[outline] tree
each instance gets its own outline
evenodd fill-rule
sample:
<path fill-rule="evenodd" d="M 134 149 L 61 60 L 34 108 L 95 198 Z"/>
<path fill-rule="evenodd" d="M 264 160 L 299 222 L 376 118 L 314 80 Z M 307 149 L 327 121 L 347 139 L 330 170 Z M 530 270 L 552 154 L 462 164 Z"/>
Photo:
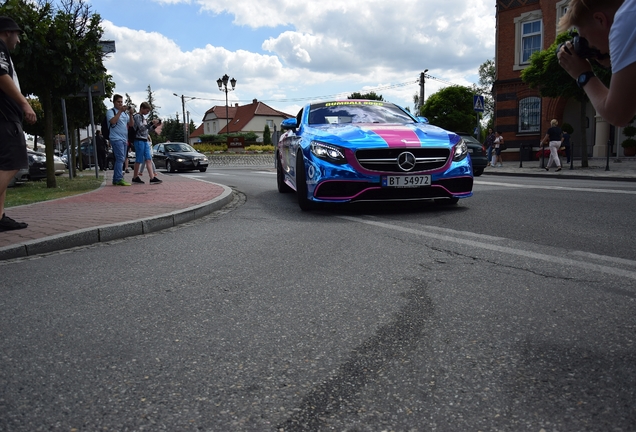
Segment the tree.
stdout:
<path fill-rule="evenodd" d="M 479 68 L 479 85 L 475 87 L 475 92 L 484 96 L 484 110 L 483 117 L 486 119 L 492 119 L 494 112 L 494 100 L 492 96 L 492 90 L 495 80 L 496 69 L 494 59 L 488 59 Z"/>
<path fill-rule="evenodd" d="M 270 126 L 266 124 L 264 128 L 263 135 L 263 144 L 266 145 L 271 145 L 272 143 L 271 132 L 269 127 Z"/>
<path fill-rule="evenodd" d="M 55 7 L 52 0 L 42 0 L 35 2 L 28 0 L 7 0 L 0 8 L 0 15 L 10 15 L 25 31 L 21 37 L 21 42 L 13 55 L 13 59 L 20 78 L 21 88 L 24 94 L 37 96 L 42 105 L 44 116 L 44 132 L 47 160 L 47 187 L 57 187 L 53 167 L 54 141 L 53 137 L 55 105 L 61 99 L 80 92 L 87 84 L 91 84 L 105 78 L 106 71 L 102 61 L 103 55 L 99 43 L 103 30 L 100 26 L 100 15 L 90 13 L 90 7 L 82 0 L 61 0 L 59 7 Z"/>
<path fill-rule="evenodd" d="M 373 100 L 384 101 L 382 95 L 379 95 L 374 92 L 370 92 L 368 93 L 362 94 L 358 92 L 354 92 L 346 98 L 349 99 L 362 99 Z"/>
<path fill-rule="evenodd" d="M 473 97 L 474 93 L 472 89 L 461 86 L 450 86 L 440 90 L 432 95 L 428 97 L 421 110 L 422 115 L 428 118 L 430 123 L 453 132 L 460 131 L 470 133 L 476 125 L 476 117 L 473 107 Z"/>
<path fill-rule="evenodd" d="M 537 88 L 541 96 L 555 98 L 561 97 L 568 98 L 575 98 L 581 104 L 580 117 L 580 142 L 582 158 L 581 167 L 588 167 L 586 132 L 585 128 L 586 122 L 586 106 L 589 99 L 585 93 L 559 64 L 556 54 L 556 48 L 572 37 L 568 32 L 558 35 L 555 41 L 548 49 L 534 53 L 531 58 L 530 66 L 522 71 L 521 76 L 523 81 L 533 88 Z M 599 66 L 593 66 L 596 75 L 608 86 L 611 77 L 611 73 Z"/>
<path fill-rule="evenodd" d="M 146 101 L 150 106 L 150 111 L 148 115 L 148 120 L 152 120 L 160 117 L 159 116 L 158 108 L 162 108 L 160 106 L 156 105 L 156 100 L 154 96 L 154 92 L 152 90 L 150 85 L 148 85 L 147 90 L 147 97 Z"/>

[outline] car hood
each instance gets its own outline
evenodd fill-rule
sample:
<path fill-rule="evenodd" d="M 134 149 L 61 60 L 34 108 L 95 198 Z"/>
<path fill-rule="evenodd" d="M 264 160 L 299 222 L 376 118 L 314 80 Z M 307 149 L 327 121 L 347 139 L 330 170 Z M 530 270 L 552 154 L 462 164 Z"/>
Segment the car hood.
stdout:
<path fill-rule="evenodd" d="M 364 124 L 316 125 L 307 127 L 307 132 L 312 135 L 314 139 L 337 145 L 352 148 L 371 148 L 392 147 L 401 148 L 408 147 L 412 148 L 425 147 L 451 147 L 459 141 L 459 136 L 438 127 L 422 123 L 402 124 L 371 124 Z"/>
<path fill-rule="evenodd" d="M 173 156 L 191 159 L 198 157 L 202 157 L 206 156 L 202 154 L 197 152 L 170 152 L 166 153 L 166 156 Z"/>

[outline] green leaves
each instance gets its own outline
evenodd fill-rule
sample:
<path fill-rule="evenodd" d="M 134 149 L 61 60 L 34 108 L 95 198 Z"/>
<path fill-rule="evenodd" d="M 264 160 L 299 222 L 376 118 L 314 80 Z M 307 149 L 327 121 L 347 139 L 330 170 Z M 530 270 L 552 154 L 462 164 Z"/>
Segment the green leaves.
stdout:
<path fill-rule="evenodd" d="M 451 86 L 442 89 L 428 98 L 422 108 L 422 115 L 428 118 L 430 123 L 447 130 L 456 132 L 458 131 L 471 133 L 476 124 L 476 114 L 473 108 L 473 98 L 474 92 L 469 88 L 461 86 Z"/>

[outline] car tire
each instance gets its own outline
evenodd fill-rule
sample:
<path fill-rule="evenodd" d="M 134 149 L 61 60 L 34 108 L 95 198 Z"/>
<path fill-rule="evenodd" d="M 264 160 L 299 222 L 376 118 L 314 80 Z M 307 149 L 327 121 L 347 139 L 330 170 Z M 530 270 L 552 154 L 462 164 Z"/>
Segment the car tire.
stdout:
<path fill-rule="evenodd" d="M 281 163 L 277 153 L 277 160 L 276 158 L 277 164 L 277 186 L 279 193 L 288 193 L 292 192 L 292 190 L 284 181 L 284 175 Z"/>
<path fill-rule="evenodd" d="M 473 175 L 476 176 L 481 176 L 483 174 L 484 170 L 483 168 L 481 169 L 474 170 Z"/>
<path fill-rule="evenodd" d="M 459 198 L 442 198 L 440 199 L 436 199 L 434 200 L 435 204 L 442 206 L 449 206 L 458 204 Z"/>
<path fill-rule="evenodd" d="M 166 163 L 166 171 L 170 173 L 172 173 L 176 172 L 176 171 L 171 161 L 167 160 Z"/>
<path fill-rule="evenodd" d="M 296 163 L 296 188 L 298 203 L 302 211 L 308 211 L 313 209 L 314 205 L 307 197 L 308 190 L 307 187 L 306 173 L 303 154 L 301 149 L 297 152 Z"/>
<path fill-rule="evenodd" d="M 198 170 L 202 173 L 207 171 L 207 167 L 205 168 L 201 168 Z"/>

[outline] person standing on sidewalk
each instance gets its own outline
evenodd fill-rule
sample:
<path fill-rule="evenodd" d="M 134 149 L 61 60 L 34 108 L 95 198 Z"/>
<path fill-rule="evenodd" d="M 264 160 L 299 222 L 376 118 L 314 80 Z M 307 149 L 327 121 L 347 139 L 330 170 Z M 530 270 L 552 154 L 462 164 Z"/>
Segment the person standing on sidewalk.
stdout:
<path fill-rule="evenodd" d="M 100 170 L 102 171 L 106 170 L 107 166 L 107 146 L 105 138 L 102 135 L 100 130 L 97 130 L 95 138 L 96 144 L 98 164 Z"/>
<path fill-rule="evenodd" d="M 136 136 L 134 142 L 136 158 L 134 168 L 134 174 L 132 182 L 142 184 L 145 182 L 139 178 L 139 169 L 141 164 L 145 165 L 150 178 L 149 183 L 154 184 L 163 183 L 157 177 L 152 165 L 152 154 L 148 142 L 148 131 L 154 131 L 161 122 L 159 119 L 154 119 L 150 126 L 147 122 L 144 116 L 150 112 L 150 105 L 146 102 L 141 102 L 139 113 L 134 115 L 134 128 L 136 132 Z"/>
<path fill-rule="evenodd" d="M 132 107 L 124 107 L 123 98 L 120 94 L 115 94 L 113 98 L 114 109 L 108 110 L 107 115 L 107 120 L 111 127 L 110 132 L 110 143 L 115 159 L 114 170 L 112 184 L 122 186 L 129 186 L 132 185 L 124 180 L 123 175 L 124 162 L 127 156 L 128 127 L 133 125 Z"/>
<path fill-rule="evenodd" d="M 567 131 L 563 130 L 562 137 L 562 146 L 564 147 L 566 156 L 566 160 L 568 164 L 571 162 L 571 154 L 570 139 L 570 135 Z"/>
<path fill-rule="evenodd" d="M 502 167 L 502 160 L 501 153 L 502 149 L 501 147 L 504 143 L 504 139 L 500 132 L 496 131 L 495 136 L 493 143 L 494 154 L 492 157 L 492 167 Z"/>
<path fill-rule="evenodd" d="M 6 231 L 26 228 L 29 224 L 22 222 L 18 222 L 4 214 L 4 206 L 8 184 L 18 171 L 23 168 L 28 168 L 28 160 L 26 142 L 21 122 L 24 118 L 29 123 L 35 123 L 37 119 L 36 115 L 26 98 L 22 95 L 10 55 L 10 53 L 20 41 L 21 29 L 13 19 L 5 16 L 0 16 L 0 216 L 0 231 Z"/>
<path fill-rule="evenodd" d="M 491 166 L 491 162 L 493 146 L 494 146 L 495 134 L 492 129 L 493 128 L 489 128 L 488 133 L 485 140 L 483 144 L 485 148 L 486 146 L 487 152 L 487 159 L 488 161 L 487 166 Z"/>
<path fill-rule="evenodd" d="M 544 170 L 548 171 L 552 163 L 556 164 L 557 168 L 556 172 L 557 171 L 561 171 L 561 164 L 558 152 L 561 146 L 563 138 L 562 130 L 558 125 L 558 121 L 555 119 L 551 119 L 551 126 L 542 140 L 540 145 L 544 146 L 549 141 L 550 156 L 547 164 Z"/>

